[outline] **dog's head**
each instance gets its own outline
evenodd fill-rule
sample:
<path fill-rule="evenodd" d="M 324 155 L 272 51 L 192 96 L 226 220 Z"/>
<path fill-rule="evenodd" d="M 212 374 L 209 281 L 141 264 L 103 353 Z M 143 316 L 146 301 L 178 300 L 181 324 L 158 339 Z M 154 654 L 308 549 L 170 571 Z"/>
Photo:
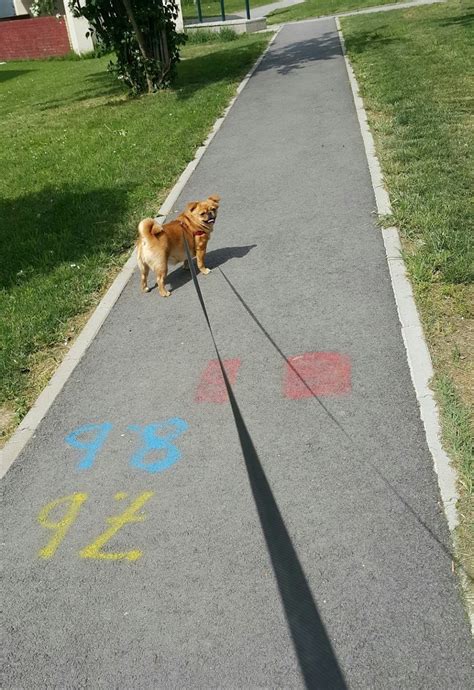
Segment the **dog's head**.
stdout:
<path fill-rule="evenodd" d="M 190 202 L 187 206 L 186 210 L 187 214 L 191 215 L 194 221 L 200 226 L 212 231 L 216 218 L 220 200 L 219 195 L 211 195 L 206 200 Z"/>

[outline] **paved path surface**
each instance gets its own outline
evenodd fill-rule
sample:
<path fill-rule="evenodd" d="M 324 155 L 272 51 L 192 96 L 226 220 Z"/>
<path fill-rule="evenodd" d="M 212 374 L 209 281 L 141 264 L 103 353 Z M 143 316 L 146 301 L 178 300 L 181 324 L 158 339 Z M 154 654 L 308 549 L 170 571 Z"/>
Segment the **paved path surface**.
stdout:
<path fill-rule="evenodd" d="M 191 282 L 180 268 L 169 279 L 175 294 L 166 301 L 153 292 L 142 296 L 136 274 L 34 436 L 5 477 L 3 502 L 6 638 L 3 688 L 254 688 L 258 687 L 381 688 L 468 688 L 471 635 L 451 568 L 447 528 L 409 374 L 381 238 L 374 222 L 375 204 L 361 138 L 334 21 L 286 26 L 239 98 L 175 207 L 213 192 L 222 194 L 222 206 L 208 261 L 215 270 L 200 282 L 241 412 L 259 457 L 245 466 L 232 413 L 209 361 L 216 357 Z M 293 359 L 290 371 L 276 348 L 234 294 L 224 274 L 281 351 Z M 296 370 L 316 394 L 310 397 Z"/>

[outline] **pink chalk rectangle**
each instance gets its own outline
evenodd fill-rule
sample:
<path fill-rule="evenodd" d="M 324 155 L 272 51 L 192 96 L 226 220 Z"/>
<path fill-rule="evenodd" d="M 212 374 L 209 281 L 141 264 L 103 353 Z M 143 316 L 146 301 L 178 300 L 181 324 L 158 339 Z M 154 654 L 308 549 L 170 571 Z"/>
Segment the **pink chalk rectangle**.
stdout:
<path fill-rule="evenodd" d="M 202 374 L 195 396 L 195 402 L 223 403 L 228 402 L 228 395 L 218 360 L 210 360 Z M 236 380 L 238 371 L 241 363 L 241 359 L 231 359 L 223 361 L 224 368 L 230 383 L 234 385 Z"/>
<path fill-rule="evenodd" d="M 350 358 L 346 355 L 335 352 L 310 352 L 299 355 L 288 357 L 284 375 L 283 392 L 285 397 L 292 399 L 300 399 L 315 396 L 334 396 L 349 393 L 351 389 L 351 365 Z"/>

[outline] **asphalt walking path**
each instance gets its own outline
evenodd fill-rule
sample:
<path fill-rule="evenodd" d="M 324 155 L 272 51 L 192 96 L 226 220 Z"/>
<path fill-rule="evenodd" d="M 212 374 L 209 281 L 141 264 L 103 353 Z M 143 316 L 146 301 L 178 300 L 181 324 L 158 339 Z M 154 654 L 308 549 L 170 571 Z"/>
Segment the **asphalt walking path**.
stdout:
<path fill-rule="evenodd" d="M 375 203 L 361 137 L 334 20 L 285 26 L 234 106 L 175 205 L 220 192 L 223 202 L 207 260 L 213 273 L 199 279 L 218 345 L 236 396 L 230 405 L 215 366 L 216 354 L 190 278 L 180 267 L 169 276 L 174 296 L 163 300 L 156 292 L 141 294 L 136 273 L 33 437 L 4 479 L 4 606 L 6 619 L 4 688 L 300 688 L 468 688 L 470 675 L 470 633 L 451 563 L 449 537 L 406 360 L 381 235 L 375 224 Z"/>

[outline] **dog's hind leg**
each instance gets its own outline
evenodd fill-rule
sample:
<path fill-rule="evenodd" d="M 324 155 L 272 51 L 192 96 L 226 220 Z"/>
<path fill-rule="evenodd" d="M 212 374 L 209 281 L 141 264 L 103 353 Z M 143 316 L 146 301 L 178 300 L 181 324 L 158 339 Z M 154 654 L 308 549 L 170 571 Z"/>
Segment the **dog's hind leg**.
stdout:
<path fill-rule="evenodd" d="M 140 255 L 137 256 L 137 261 L 139 268 L 141 276 L 141 289 L 145 292 L 149 292 L 150 288 L 148 287 L 147 282 L 149 271 L 149 266 L 142 259 Z"/>
<path fill-rule="evenodd" d="M 171 294 L 166 288 L 165 284 L 167 276 L 167 260 L 162 262 L 161 262 L 154 268 L 156 275 L 158 288 L 159 292 L 162 297 L 167 297 Z"/>

